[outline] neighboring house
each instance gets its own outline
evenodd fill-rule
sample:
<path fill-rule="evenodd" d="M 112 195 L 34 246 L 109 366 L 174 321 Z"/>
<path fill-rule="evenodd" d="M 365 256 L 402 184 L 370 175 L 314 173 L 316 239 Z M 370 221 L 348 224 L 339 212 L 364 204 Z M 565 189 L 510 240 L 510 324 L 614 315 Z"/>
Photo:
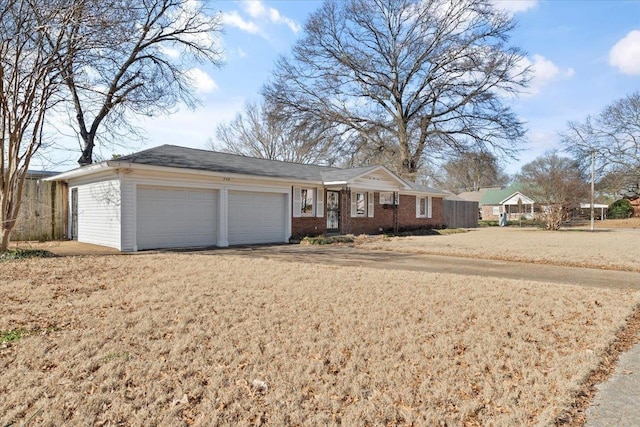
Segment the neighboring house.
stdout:
<path fill-rule="evenodd" d="M 443 192 L 407 183 L 383 166 L 374 166 L 348 169 L 291 163 L 168 145 L 164 145 L 113 160 L 83 167 L 60 174 L 49 179 L 67 182 L 69 194 L 69 237 L 84 242 L 117 248 L 122 251 L 177 247 L 225 246 L 243 244 L 288 242 L 290 238 L 331 233 L 342 234 L 372 234 L 395 228 L 406 229 L 442 225 Z"/>
<path fill-rule="evenodd" d="M 516 220 L 522 217 L 529 219 L 534 218 L 534 201 L 529 197 L 525 195 L 521 192 L 521 188 L 518 184 L 514 184 L 505 188 L 487 188 L 476 191 L 466 192 L 459 194 L 459 197 L 469 201 L 479 201 L 479 215 L 482 220 L 498 220 L 501 214 L 506 213 L 508 220 Z M 522 209 L 520 213 L 520 205 Z"/>

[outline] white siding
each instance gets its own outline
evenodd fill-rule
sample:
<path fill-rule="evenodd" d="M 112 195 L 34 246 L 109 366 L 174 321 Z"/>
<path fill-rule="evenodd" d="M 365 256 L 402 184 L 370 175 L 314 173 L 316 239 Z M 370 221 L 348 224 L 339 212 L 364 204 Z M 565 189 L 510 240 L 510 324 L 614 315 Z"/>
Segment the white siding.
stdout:
<path fill-rule="evenodd" d="M 121 200 L 120 183 L 118 179 L 104 181 L 77 186 L 78 196 L 78 241 L 121 249 Z"/>
<path fill-rule="evenodd" d="M 121 214 L 122 219 L 121 224 L 122 228 L 121 235 L 121 251 L 137 251 L 136 240 L 136 187 L 135 183 L 131 181 L 123 180 L 121 184 L 121 201 L 122 205 Z"/>
<path fill-rule="evenodd" d="M 285 242 L 288 236 L 286 219 L 288 214 L 286 203 L 287 199 L 286 194 L 278 193 L 272 193 L 237 191 L 228 191 L 228 236 L 229 244 L 243 244 L 266 243 Z"/>

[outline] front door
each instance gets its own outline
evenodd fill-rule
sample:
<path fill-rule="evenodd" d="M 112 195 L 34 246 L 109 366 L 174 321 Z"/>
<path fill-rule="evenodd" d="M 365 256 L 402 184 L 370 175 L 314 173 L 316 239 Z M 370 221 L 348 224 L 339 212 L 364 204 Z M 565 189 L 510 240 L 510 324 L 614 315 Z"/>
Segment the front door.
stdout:
<path fill-rule="evenodd" d="M 326 205 L 327 223 L 327 232 L 339 233 L 340 204 L 340 191 L 327 191 L 327 201 Z"/>

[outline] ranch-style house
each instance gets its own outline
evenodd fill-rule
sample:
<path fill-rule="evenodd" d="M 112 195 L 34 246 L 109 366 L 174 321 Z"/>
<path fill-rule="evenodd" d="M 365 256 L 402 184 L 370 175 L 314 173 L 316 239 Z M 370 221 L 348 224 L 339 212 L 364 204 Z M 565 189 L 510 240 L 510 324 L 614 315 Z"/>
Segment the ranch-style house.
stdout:
<path fill-rule="evenodd" d="M 122 251 L 134 251 L 163 248 L 196 247 L 288 242 L 291 237 L 326 234 L 373 234 L 396 228 L 405 229 L 442 225 L 443 192 L 404 181 L 384 166 L 341 168 L 283 162 L 169 145 L 163 145 L 130 155 L 64 172 L 48 179 L 66 182 L 68 189 L 68 236 L 78 241 L 112 247 Z"/>

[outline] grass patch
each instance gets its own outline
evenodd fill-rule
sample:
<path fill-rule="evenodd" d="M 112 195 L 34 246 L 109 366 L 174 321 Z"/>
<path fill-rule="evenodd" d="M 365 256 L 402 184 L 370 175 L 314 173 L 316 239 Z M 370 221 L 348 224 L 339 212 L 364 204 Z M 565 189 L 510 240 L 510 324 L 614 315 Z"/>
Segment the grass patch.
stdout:
<path fill-rule="evenodd" d="M 124 351 L 119 351 L 121 352 L 111 352 L 107 353 L 103 359 L 104 362 L 107 362 L 119 360 L 126 361 L 130 360 L 131 356 L 132 355 L 128 352 Z"/>
<path fill-rule="evenodd" d="M 0 345 L 7 343 L 14 342 L 19 340 L 23 337 L 29 335 L 29 332 L 23 329 L 13 329 L 5 331 L 0 330 Z"/>
<path fill-rule="evenodd" d="M 15 260 L 34 258 L 46 258 L 55 257 L 55 255 L 47 250 L 39 249 L 15 249 L 0 254 L 0 261 Z"/>

